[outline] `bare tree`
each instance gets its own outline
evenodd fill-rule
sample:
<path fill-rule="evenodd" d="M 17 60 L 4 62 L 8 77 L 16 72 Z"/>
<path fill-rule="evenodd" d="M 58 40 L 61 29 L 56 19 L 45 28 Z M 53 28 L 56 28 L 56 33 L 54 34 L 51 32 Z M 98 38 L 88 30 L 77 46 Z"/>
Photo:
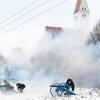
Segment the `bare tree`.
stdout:
<path fill-rule="evenodd" d="M 94 27 L 92 33 L 91 31 L 88 39 L 87 42 L 89 44 L 95 44 L 99 42 L 100 42 L 100 19 L 99 21 Z"/>

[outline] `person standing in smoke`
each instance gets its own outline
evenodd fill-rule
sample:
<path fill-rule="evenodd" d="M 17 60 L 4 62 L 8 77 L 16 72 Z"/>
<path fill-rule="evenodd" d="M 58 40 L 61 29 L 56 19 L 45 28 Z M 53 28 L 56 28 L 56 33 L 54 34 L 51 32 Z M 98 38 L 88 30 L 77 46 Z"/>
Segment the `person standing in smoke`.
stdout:
<path fill-rule="evenodd" d="M 69 79 L 66 81 L 67 89 L 70 89 L 71 87 L 72 91 L 74 91 L 75 87 L 74 83 L 72 79 Z"/>
<path fill-rule="evenodd" d="M 4 87 L 6 91 L 14 91 L 14 87 L 10 84 L 11 83 L 6 80 L 4 80 L 4 84 L 5 82 Z"/>
<path fill-rule="evenodd" d="M 25 84 L 17 83 L 16 85 L 19 92 L 22 93 L 23 93 L 24 88 L 26 87 Z"/>

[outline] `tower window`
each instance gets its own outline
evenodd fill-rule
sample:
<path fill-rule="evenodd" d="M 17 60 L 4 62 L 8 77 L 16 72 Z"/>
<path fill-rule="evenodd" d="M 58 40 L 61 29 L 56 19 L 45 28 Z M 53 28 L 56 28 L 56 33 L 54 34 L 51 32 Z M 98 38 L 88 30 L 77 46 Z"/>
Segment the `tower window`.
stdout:
<path fill-rule="evenodd" d="M 82 8 L 82 11 L 86 11 L 86 8 Z"/>
<path fill-rule="evenodd" d="M 86 10 L 86 8 L 83 9 Z"/>
<path fill-rule="evenodd" d="M 86 14 L 82 14 L 82 17 L 86 17 Z"/>

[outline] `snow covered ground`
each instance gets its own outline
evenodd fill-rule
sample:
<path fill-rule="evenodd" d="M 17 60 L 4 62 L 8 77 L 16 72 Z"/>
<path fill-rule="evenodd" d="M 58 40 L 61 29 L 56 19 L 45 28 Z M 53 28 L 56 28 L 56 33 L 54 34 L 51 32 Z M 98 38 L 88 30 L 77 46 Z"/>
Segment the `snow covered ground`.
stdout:
<path fill-rule="evenodd" d="M 76 88 L 74 92 L 77 94 L 74 96 L 57 97 L 52 97 L 50 93 L 50 87 L 48 86 L 35 86 L 31 84 L 32 85 L 26 84 L 29 85 L 25 88 L 24 93 L 17 93 L 19 92 L 15 93 L 0 93 L 0 100 L 100 100 L 100 90 L 98 89 L 93 89 L 91 88 L 92 89 L 82 88 Z M 17 91 L 16 87 L 15 90 Z"/>

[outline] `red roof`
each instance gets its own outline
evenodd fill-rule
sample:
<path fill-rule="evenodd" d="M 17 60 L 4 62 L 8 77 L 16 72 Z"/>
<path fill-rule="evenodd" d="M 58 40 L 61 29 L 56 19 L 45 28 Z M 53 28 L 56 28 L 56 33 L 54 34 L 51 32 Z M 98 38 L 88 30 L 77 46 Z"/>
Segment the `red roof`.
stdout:
<path fill-rule="evenodd" d="M 76 6 L 74 12 L 74 14 L 78 12 L 79 11 L 82 0 L 77 0 Z"/>
<path fill-rule="evenodd" d="M 62 30 L 62 28 L 61 27 L 57 27 L 47 26 L 45 28 L 47 32 L 51 32 L 55 33 L 63 31 Z"/>

